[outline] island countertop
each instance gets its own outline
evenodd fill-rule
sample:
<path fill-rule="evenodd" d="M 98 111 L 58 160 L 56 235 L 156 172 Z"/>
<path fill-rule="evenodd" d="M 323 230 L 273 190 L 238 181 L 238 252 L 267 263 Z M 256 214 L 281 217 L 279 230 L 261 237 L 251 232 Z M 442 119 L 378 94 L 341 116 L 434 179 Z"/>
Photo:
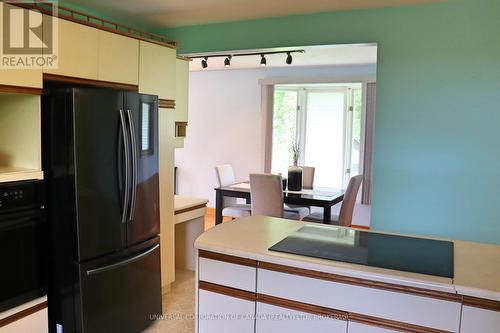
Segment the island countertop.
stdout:
<path fill-rule="evenodd" d="M 254 216 L 239 219 L 219 225 L 203 233 L 195 242 L 195 248 L 250 259 L 351 277 L 426 289 L 460 294 L 466 296 L 478 297 L 495 301 L 500 301 L 500 246 L 462 241 L 454 241 L 454 279 L 394 270 L 330 260 L 309 257 L 272 251 L 267 249 L 309 223 L 270 217 Z M 404 235 L 412 237 L 419 237 L 412 235 Z"/>

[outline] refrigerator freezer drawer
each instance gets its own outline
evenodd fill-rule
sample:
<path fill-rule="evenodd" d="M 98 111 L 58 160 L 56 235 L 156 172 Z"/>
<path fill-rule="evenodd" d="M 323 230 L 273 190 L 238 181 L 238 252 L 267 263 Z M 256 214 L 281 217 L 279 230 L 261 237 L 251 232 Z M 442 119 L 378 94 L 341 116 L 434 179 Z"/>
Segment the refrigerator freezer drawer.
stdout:
<path fill-rule="evenodd" d="M 109 262 L 98 266 L 89 264 L 80 266 L 83 332 L 139 332 L 145 329 L 152 321 L 151 317 L 162 313 L 159 240 L 158 237 L 154 240 L 140 245 L 129 251 L 127 255 L 113 262 Z"/>

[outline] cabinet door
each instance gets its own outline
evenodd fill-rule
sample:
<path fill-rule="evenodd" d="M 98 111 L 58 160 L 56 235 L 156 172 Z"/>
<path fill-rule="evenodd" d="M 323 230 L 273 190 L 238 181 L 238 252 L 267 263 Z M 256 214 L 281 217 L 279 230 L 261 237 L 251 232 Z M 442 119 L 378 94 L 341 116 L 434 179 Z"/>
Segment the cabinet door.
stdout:
<path fill-rule="evenodd" d="M 27 87 L 42 88 L 42 69 L 36 69 L 30 70 L 26 69 L 0 69 L 0 84 L 5 85 L 9 85 Z M 6 10 L 14 8 L 14 6 L 1 2 L 0 6 L 2 6 L 2 13 Z M 16 8 L 20 10 L 22 8 Z"/>
<path fill-rule="evenodd" d="M 462 311 L 461 324 L 460 333 L 487 333 L 496 332 L 500 331 L 500 312 L 496 311 L 490 310 L 467 306 L 463 306 Z"/>
<path fill-rule="evenodd" d="M 250 301 L 228 296 L 204 290 L 199 290 L 199 310 L 198 333 L 227 332 L 250 333 L 254 333 L 254 328 L 255 302 Z"/>
<path fill-rule="evenodd" d="M 139 52 L 139 40 L 112 33 L 105 31 L 99 30 L 99 63 L 98 76 L 99 80 L 138 85 Z"/>
<path fill-rule="evenodd" d="M 40 69 L 27 70 L 21 69 L 0 69 L 0 85 L 11 85 L 16 86 L 27 87 L 42 88 L 42 70 Z"/>
<path fill-rule="evenodd" d="M 143 41 L 140 41 L 139 74 L 139 92 L 142 93 L 157 95 L 161 99 L 166 99 L 175 100 L 176 58 L 176 50 L 163 46 Z"/>
<path fill-rule="evenodd" d="M 97 29 L 62 19 L 58 19 L 58 68 L 54 69 L 44 69 L 44 73 L 98 80 L 99 32 Z"/>
<path fill-rule="evenodd" d="M 256 333 L 273 333 L 277 332 L 298 333 L 306 332 L 325 333 L 347 333 L 347 321 L 330 318 L 280 307 L 263 303 L 257 302 L 256 313 Z"/>
<path fill-rule="evenodd" d="M 349 321 L 348 326 L 348 333 L 400 333 L 400 331 L 396 331 L 375 326 L 363 324 L 355 322 Z"/>
<path fill-rule="evenodd" d="M 176 61 L 176 96 L 175 121 L 188 122 L 188 100 L 189 78 L 189 61 L 178 59 Z"/>

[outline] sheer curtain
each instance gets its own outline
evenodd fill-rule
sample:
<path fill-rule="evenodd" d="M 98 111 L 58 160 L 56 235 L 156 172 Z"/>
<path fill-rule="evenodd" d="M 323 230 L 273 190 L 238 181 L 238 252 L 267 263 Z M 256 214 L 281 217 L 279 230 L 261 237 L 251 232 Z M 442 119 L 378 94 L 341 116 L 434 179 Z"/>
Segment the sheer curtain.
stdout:
<path fill-rule="evenodd" d="M 263 168 L 264 172 L 269 173 L 271 172 L 272 162 L 272 148 L 273 126 L 273 119 L 274 97 L 274 85 L 264 85 L 264 83 L 261 87 L 261 101 L 262 123 L 262 141 L 263 145 L 262 149 L 263 155 Z"/>

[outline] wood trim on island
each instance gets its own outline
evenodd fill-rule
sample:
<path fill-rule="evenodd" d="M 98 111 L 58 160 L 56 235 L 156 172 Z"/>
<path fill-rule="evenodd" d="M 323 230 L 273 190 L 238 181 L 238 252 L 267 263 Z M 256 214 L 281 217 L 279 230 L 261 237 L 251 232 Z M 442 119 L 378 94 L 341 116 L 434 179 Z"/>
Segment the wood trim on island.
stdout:
<path fill-rule="evenodd" d="M 230 287 L 223 286 L 203 281 L 199 281 L 199 289 L 205 290 L 224 295 L 241 299 L 246 300 L 253 302 L 256 301 L 256 294 L 251 292 L 246 291 Z"/>
<path fill-rule="evenodd" d="M 349 313 L 344 311 L 336 310 L 320 306 L 299 302 L 268 295 L 261 294 L 257 294 L 257 302 L 259 302 L 284 308 L 286 308 L 297 311 L 304 312 L 320 316 L 324 316 L 333 319 L 342 320 L 346 321 L 349 317 Z"/>
<path fill-rule="evenodd" d="M 393 284 L 358 278 L 351 277 L 335 274 L 304 269 L 300 268 L 258 261 L 258 268 L 284 273 L 301 276 L 325 280 L 335 282 L 356 285 L 364 287 L 380 289 L 397 292 L 416 295 L 418 296 L 429 297 L 448 301 L 461 302 L 462 300 L 461 296 L 457 294 L 407 286 Z"/>
<path fill-rule="evenodd" d="M 230 287 L 223 286 L 205 281 L 199 281 L 199 289 L 208 291 L 253 302 L 254 301 L 292 310 L 330 318 L 338 320 L 351 321 L 387 329 L 410 333 L 450 333 L 452 332 L 397 321 L 334 309 L 296 301 L 258 293 L 254 293 Z"/>
<path fill-rule="evenodd" d="M 244 258 L 228 255 L 213 252 L 204 250 L 199 250 L 198 255 L 199 253 L 199 257 L 209 259 L 225 262 L 230 263 L 246 266 L 253 267 L 257 268 L 257 261 L 255 260 Z"/>
<path fill-rule="evenodd" d="M 160 108 L 175 109 L 176 105 L 176 101 L 175 100 L 163 99 L 159 99 L 158 102 L 159 109 Z"/>
<path fill-rule="evenodd" d="M 500 312 L 500 301 L 489 300 L 487 299 L 470 296 L 463 295 L 462 298 L 462 303 L 467 306 L 485 309 L 488 310 Z"/>
<path fill-rule="evenodd" d="M 364 315 L 363 314 L 349 313 L 349 320 L 352 321 L 364 324 L 392 330 L 395 330 L 408 333 L 452 333 L 452 332 L 416 325 L 375 317 Z"/>
<path fill-rule="evenodd" d="M 44 301 L 40 303 L 13 314 L 0 320 L 0 327 L 2 327 L 12 323 L 35 313 L 46 308 L 47 308 L 47 301 Z"/>
<path fill-rule="evenodd" d="M 0 84 L 0 92 L 3 93 L 14 93 L 25 94 L 38 95 L 42 95 L 43 91 L 43 89 L 42 88 L 30 87 L 18 86 L 12 85 L 8 85 Z"/>
<path fill-rule="evenodd" d="M 138 86 L 136 85 L 115 82 L 95 80 L 68 76 L 53 74 L 43 73 L 43 81 L 49 81 L 65 83 L 78 84 L 95 86 L 109 88 L 138 92 Z"/>

